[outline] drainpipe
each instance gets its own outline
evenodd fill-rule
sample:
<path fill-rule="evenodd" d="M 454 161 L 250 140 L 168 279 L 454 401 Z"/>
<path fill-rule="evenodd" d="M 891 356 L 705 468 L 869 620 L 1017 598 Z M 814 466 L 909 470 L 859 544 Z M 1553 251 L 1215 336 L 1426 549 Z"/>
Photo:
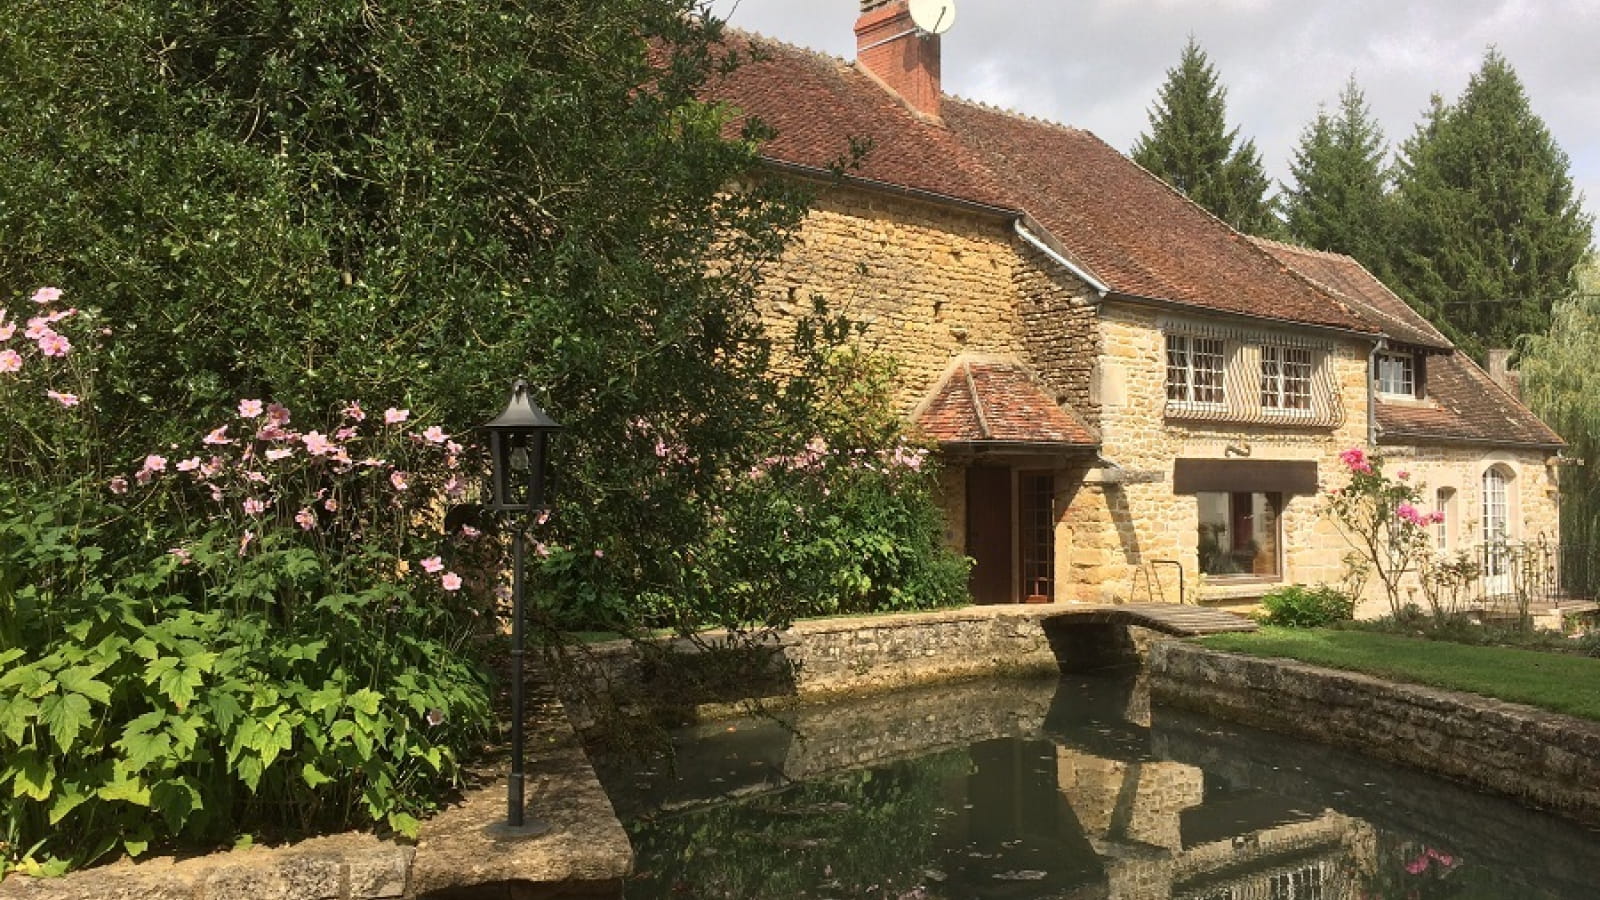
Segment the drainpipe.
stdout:
<path fill-rule="evenodd" d="M 1109 293 L 1109 287 L 1091 275 L 1082 268 L 1054 250 L 1024 226 L 1022 220 L 1019 218 L 1014 220 L 1014 229 L 1018 236 L 1050 259 L 1063 267 L 1094 290 L 1101 300 Z"/>
<path fill-rule="evenodd" d="M 1386 340 L 1377 340 L 1373 345 L 1369 355 L 1369 359 L 1365 377 L 1367 388 L 1367 444 L 1369 448 L 1375 447 L 1377 434 L 1376 407 L 1376 380 L 1374 376 L 1377 353 L 1386 346 Z"/>

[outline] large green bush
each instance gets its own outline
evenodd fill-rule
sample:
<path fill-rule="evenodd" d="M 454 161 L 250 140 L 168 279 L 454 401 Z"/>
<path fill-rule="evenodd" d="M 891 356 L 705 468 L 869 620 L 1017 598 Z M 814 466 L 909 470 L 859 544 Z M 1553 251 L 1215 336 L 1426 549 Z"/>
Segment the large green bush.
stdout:
<path fill-rule="evenodd" d="M 1263 624 L 1286 627 L 1309 628 L 1323 627 L 1354 618 L 1355 599 L 1348 593 L 1327 585 L 1311 587 L 1300 585 L 1289 585 L 1272 590 L 1263 597 L 1262 603 L 1265 613 L 1261 620 Z"/>
<path fill-rule="evenodd" d="M 303 425 L 284 407 L 246 398 L 201 437 L 151 450 L 97 442 L 95 347 L 106 325 L 92 312 L 70 309 L 42 290 L 33 309 L 0 318 L 0 403 L 12 426 L 0 433 L 0 794 L 0 867 L 48 871 L 163 845 L 213 846 L 247 831 L 269 833 L 375 824 L 407 835 L 458 776 L 462 755 L 481 742 L 489 713 L 487 681 L 468 644 L 493 608 L 493 551 L 471 530 L 443 536 L 437 527 L 439 505 L 462 492 L 471 454 L 438 428 L 415 428 L 399 408 L 368 418 L 356 403 L 344 406 L 325 429 Z"/>

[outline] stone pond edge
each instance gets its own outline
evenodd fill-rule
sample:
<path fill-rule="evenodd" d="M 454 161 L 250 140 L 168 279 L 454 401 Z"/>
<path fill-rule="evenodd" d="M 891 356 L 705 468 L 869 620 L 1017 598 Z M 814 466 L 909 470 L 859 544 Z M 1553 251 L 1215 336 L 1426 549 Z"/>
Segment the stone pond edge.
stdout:
<path fill-rule="evenodd" d="M 1482 696 L 1386 681 L 1356 673 L 1317 667 L 1291 660 L 1226 653 L 1179 641 L 1160 641 L 1149 649 L 1149 670 L 1153 702 L 1199 711 L 1216 717 L 1341 748 L 1439 775 L 1587 825 L 1600 825 L 1600 724 Z"/>

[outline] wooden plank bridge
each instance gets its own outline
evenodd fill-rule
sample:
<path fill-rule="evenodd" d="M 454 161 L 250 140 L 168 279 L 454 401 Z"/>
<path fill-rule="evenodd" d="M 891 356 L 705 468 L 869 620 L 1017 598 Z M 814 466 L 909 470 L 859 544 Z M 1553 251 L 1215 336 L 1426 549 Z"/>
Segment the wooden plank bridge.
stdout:
<path fill-rule="evenodd" d="M 1142 627 L 1180 637 L 1189 637 L 1220 633 L 1256 631 L 1258 627 L 1256 622 L 1243 616 L 1223 610 L 1189 605 L 1150 603 L 1138 603 L 1113 606 L 1062 607 L 1059 611 L 1053 609 L 1042 617 L 1046 620 L 1059 620 L 1066 624 L 1107 624 Z"/>

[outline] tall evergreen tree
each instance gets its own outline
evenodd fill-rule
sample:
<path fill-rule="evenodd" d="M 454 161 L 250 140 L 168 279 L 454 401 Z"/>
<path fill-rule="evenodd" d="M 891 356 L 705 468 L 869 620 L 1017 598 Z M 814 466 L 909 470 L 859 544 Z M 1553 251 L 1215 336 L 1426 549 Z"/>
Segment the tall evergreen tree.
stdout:
<path fill-rule="evenodd" d="M 1351 255 L 1375 272 L 1383 272 L 1388 251 L 1384 161 L 1388 147 L 1361 90 L 1352 75 L 1340 95 L 1336 113 L 1322 109 L 1303 132 L 1290 169 L 1295 185 L 1283 187 L 1283 204 L 1288 234 L 1294 241 L 1313 248 Z"/>
<path fill-rule="evenodd" d="M 1267 193 L 1270 185 L 1253 140 L 1239 140 L 1239 128 L 1228 130 L 1226 122 L 1226 90 L 1219 84 L 1216 71 L 1192 35 L 1176 67 L 1167 71 L 1167 79 L 1149 113 L 1150 132 L 1141 135 L 1130 153 L 1135 161 L 1237 229 L 1252 234 L 1268 234 L 1280 229 Z"/>
<path fill-rule="evenodd" d="M 1420 310 L 1470 351 L 1508 345 L 1520 335 L 1545 332 L 1553 300 L 1572 290 L 1573 272 L 1590 247 L 1593 220 L 1583 213 L 1569 173 L 1569 160 L 1531 107 L 1521 82 L 1505 58 L 1491 49 L 1457 103 L 1448 105 L 1436 97 L 1414 135 L 1402 145 L 1396 167 L 1395 230 L 1390 268 L 1398 289 Z"/>

